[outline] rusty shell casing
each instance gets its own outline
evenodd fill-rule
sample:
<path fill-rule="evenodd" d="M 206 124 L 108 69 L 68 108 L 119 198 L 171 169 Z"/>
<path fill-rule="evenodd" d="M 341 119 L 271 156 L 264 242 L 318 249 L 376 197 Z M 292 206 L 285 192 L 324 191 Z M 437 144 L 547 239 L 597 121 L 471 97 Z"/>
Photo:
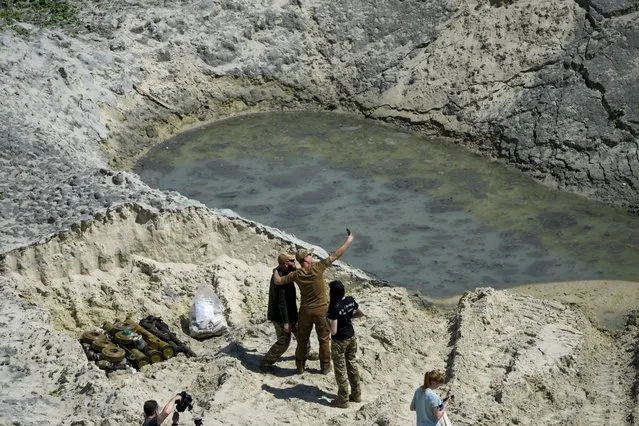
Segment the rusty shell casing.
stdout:
<path fill-rule="evenodd" d="M 149 346 L 153 349 L 159 350 L 164 358 L 167 359 L 175 356 L 175 348 L 171 344 L 164 341 L 160 339 L 154 334 L 150 332 L 140 325 L 129 319 L 127 325 L 133 328 L 135 332 L 142 336 Z"/>
<path fill-rule="evenodd" d="M 144 353 L 137 349 L 124 349 L 128 352 L 127 359 L 132 362 L 136 365 L 138 369 L 142 368 L 144 366 L 149 365 L 150 361 Z"/>

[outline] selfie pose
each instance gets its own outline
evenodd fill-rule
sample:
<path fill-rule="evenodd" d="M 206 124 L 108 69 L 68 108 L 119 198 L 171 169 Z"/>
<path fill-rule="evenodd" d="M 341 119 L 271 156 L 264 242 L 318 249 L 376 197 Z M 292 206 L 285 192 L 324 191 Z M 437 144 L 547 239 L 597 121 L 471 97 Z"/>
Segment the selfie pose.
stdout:
<path fill-rule="evenodd" d="M 327 374 L 331 372 L 330 333 L 325 317 L 328 306 L 324 273 L 326 269 L 332 267 L 333 263 L 340 258 L 353 242 L 354 236 L 347 228 L 347 237 L 343 244 L 326 258 L 315 262 L 312 249 L 299 248 L 295 256 L 301 267 L 283 277 L 276 268 L 273 273 L 273 278 L 276 285 L 286 285 L 294 282 L 298 285 L 300 293 L 300 306 L 297 336 L 296 361 L 296 372 L 301 375 L 305 370 L 308 351 L 308 345 L 311 332 L 314 326 L 318 337 L 321 374 Z"/>

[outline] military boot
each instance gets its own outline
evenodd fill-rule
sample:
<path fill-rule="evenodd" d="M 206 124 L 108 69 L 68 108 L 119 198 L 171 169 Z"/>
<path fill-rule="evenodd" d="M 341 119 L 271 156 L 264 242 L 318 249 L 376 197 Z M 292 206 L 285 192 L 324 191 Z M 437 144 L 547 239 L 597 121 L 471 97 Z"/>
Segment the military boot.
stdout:
<path fill-rule="evenodd" d="M 349 401 L 359 403 L 361 402 L 361 392 L 358 391 L 358 392 L 351 393 L 349 397 Z"/>
<path fill-rule="evenodd" d="M 338 398 L 335 399 L 331 401 L 331 406 L 339 408 L 348 408 L 349 406 L 349 402 L 338 397 Z"/>
<path fill-rule="evenodd" d="M 319 360 L 319 353 L 317 352 L 309 352 L 306 358 L 306 359 L 311 361 L 315 361 Z"/>

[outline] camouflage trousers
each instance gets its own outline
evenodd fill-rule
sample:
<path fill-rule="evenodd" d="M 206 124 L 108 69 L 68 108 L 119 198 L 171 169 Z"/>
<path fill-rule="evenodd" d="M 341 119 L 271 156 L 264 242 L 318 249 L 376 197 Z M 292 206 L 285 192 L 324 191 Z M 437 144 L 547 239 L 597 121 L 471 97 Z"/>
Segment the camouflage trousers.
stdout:
<path fill-rule="evenodd" d="M 296 332 L 296 330 L 294 327 L 293 332 L 288 332 L 288 333 L 284 331 L 284 323 L 272 322 L 274 326 L 276 332 L 276 336 L 277 340 L 271 347 L 265 356 L 263 362 L 265 364 L 271 365 L 275 363 L 286 351 L 290 345 L 291 339 L 292 334 Z M 306 354 L 308 355 L 310 348 L 310 342 L 308 343 Z"/>
<path fill-rule="evenodd" d="M 345 340 L 331 340 L 331 350 L 334 372 L 338 387 L 338 397 L 339 401 L 348 401 L 349 397 L 349 383 L 350 385 L 350 396 L 358 396 L 361 394 L 360 383 L 360 378 L 356 359 L 357 349 L 357 338 L 354 336 Z"/>

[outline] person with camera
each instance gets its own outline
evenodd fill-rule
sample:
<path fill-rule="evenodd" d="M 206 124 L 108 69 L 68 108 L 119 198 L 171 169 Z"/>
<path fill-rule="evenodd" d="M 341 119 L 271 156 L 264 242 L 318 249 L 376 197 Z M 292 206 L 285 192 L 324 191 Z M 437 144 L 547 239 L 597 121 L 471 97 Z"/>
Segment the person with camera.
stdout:
<path fill-rule="evenodd" d="M 442 372 L 438 370 L 433 370 L 426 373 L 424 377 L 424 384 L 416 389 L 410 407 L 410 411 L 416 411 L 416 426 L 448 426 L 451 424 L 446 413 L 447 404 L 454 402 L 454 395 L 450 395 L 442 400 L 434 391 L 444 384 L 444 376 Z"/>
<path fill-rule="evenodd" d="M 179 413 L 174 411 L 177 405 L 182 399 L 182 395 L 178 394 L 168 401 L 162 410 L 160 412 L 158 402 L 154 400 L 149 400 L 145 402 L 143 407 L 145 418 L 143 426 L 160 426 L 168 416 L 172 414 L 172 425 L 178 425 L 179 421 Z"/>
<path fill-rule="evenodd" d="M 328 268 L 345 253 L 353 241 L 354 235 L 347 229 L 347 237 L 344 243 L 333 253 L 323 260 L 316 262 L 313 256 L 313 250 L 304 248 L 298 249 L 295 256 L 302 267 L 282 277 L 276 269 L 273 274 L 275 285 L 286 285 L 294 282 L 298 285 L 301 296 L 297 337 L 296 360 L 296 370 L 299 375 L 304 372 L 309 340 L 313 327 L 315 327 L 319 343 L 319 353 L 321 374 L 329 374 L 331 370 L 330 333 L 325 317 L 328 310 L 328 302 L 326 284 L 324 278 L 324 272 Z"/>
<path fill-rule="evenodd" d="M 276 341 L 271 347 L 265 356 L 260 366 L 260 370 L 266 372 L 270 371 L 274 363 L 283 355 L 290 345 L 291 335 L 296 327 L 298 320 L 298 310 L 297 306 L 295 285 L 291 283 L 284 285 L 276 285 L 272 275 L 270 282 L 268 306 L 267 311 L 267 319 L 273 322 L 276 333 Z M 278 256 L 278 265 L 276 269 L 280 276 L 284 276 L 296 270 L 295 261 L 295 257 L 291 254 L 283 253 Z M 310 343 L 306 350 L 307 357 L 310 347 Z"/>

